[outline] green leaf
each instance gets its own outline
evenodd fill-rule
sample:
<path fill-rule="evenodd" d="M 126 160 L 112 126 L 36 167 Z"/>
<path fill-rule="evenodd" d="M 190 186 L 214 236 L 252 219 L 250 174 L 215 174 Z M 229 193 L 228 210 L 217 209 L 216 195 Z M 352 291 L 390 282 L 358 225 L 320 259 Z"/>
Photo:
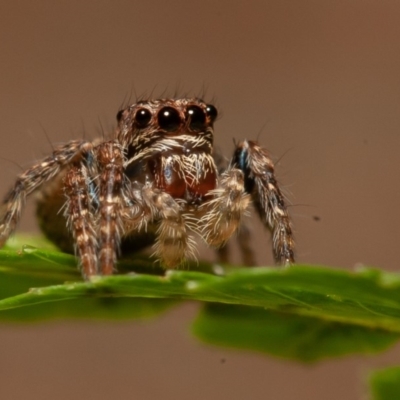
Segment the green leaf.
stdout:
<path fill-rule="evenodd" d="M 193 333 L 207 343 L 223 346 L 262 352 L 283 358 L 288 358 L 305 362 L 310 362 L 330 357 L 335 357 L 355 353 L 367 354 L 386 349 L 400 338 L 400 334 L 379 329 L 372 329 L 361 326 L 292 314 L 269 310 L 259 307 L 242 306 L 212 303 L 205 306 L 193 325 Z"/>
<path fill-rule="evenodd" d="M 396 366 L 377 371 L 372 374 L 370 378 L 370 383 L 372 394 L 372 400 L 387 400 L 400 399 L 400 367 Z"/>
<path fill-rule="evenodd" d="M 7 245 L 6 250 L 0 251 L 0 297 L 6 304 L 10 304 L 21 295 L 23 298 L 29 295 L 32 287 L 59 287 L 64 289 L 68 286 L 62 284 L 67 281 L 82 282 L 81 276 L 76 266 L 77 262 L 75 257 L 59 252 L 48 250 L 40 250 L 31 246 L 23 245 L 21 250 L 21 241 L 20 237 L 16 240 L 12 240 L 11 245 Z M 41 301 L 26 307 L 4 307 L 0 313 L 0 321 L 25 322 L 30 322 L 50 319 L 73 318 L 108 319 L 145 318 L 154 316 L 167 310 L 179 302 L 171 299 L 158 299 L 111 297 L 99 295 L 76 299 L 67 295 L 54 301 L 50 298 L 45 298 Z M 139 270 L 148 267 L 146 270 L 154 273 L 160 270 L 141 259 L 136 259 L 136 265 Z M 41 244 L 44 248 L 49 247 L 46 241 L 37 239 L 35 244 Z"/>
<path fill-rule="evenodd" d="M 369 353 L 382 350 L 400 338 L 400 275 L 371 269 L 366 269 L 355 272 L 316 266 L 295 266 L 288 268 L 261 267 L 257 268 L 228 268 L 205 263 L 189 266 L 190 270 L 172 271 L 160 276 L 164 272 L 146 257 L 120 261 L 119 270 L 127 274 L 93 279 L 87 282 L 82 281 L 76 267 L 76 259 L 72 256 L 51 250 L 40 250 L 27 246 L 18 251 L 16 246 L 0 251 L 0 321 L 37 321 L 52 318 L 95 318 L 108 319 L 152 316 L 167 309 L 182 300 L 205 301 L 206 305 L 194 325 L 194 331 L 202 340 L 220 345 L 265 352 L 276 356 L 306 361 L 353 353 Z"/>

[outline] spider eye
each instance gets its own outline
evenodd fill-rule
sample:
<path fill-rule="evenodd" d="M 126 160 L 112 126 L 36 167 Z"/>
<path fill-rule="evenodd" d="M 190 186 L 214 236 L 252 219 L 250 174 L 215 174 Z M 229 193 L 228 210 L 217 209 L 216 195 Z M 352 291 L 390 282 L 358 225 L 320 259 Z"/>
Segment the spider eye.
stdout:
<path fill-rule="evenodd" d="M 135 125 L 139 128 L 144 128 L 148 125 L 150 121 L 152 116 L 151 112 L 147 109 L 146 108 L 142 108 L 137 110 L 134 119 Z"/>
<path fill-rule="evenodd" d="M 189 120 L 189 128 L 193 130 L 198 131 L 204 129 L 205 126 L 206 116 L 204 112 L 200 107 L 192 105 L 187 108 L 187 117 Z"/>
<path fill-rule="evenodd" d="M 206 106 L 206 110 L 207 116 L 212 120 L 210 121 L 214 122 L 218 115 L 218 111 L 217 110 L 213 105 L 209 104 Z"/>
<path fill-rule="evenodd" d="M 180 125 L 181 123 L 181 119 L 179 113 L 175 108 L 169 107 L 164 107 L 159 111 L 158 116 L 158 123 L 160 128 L 166 131 L 173 131 L 177 129 Z"/>
<path fill-rule="evenodd" d="M 120 112 L 119 110 L 116 116 L 117 121 L 119 122 L 122 118 L 122 117 L 124 110 L 120 110 Z"/>

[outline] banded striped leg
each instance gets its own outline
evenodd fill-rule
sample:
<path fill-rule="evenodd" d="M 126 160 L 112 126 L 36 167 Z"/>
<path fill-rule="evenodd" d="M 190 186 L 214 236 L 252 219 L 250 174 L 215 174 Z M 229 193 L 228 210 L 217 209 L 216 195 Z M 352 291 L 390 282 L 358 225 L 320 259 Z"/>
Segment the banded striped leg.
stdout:
<path fill-rule="evenodd" d="M 99 212 L 100 216 L 99 229 L 99 267 L 101 275 L 109 275 L 113 273 L 115 268 L 122 230 L 121 215 L 121 206 L 123 183 L 124 178 L 123 169 L 123 153 L 121 147 L 117 144 L 113 142 L 107 142 L 96 147 L 98 166 L 100 171 L 99 186 Z"/>
<path fill-rule="evenodd" d="M 241 169 L 244 173 L 246 191 L 251 194 L 256 208 L 265 226 L 272 231 L 273 239 L 273 249 L 275 261 L 281 264 L 288 265 L 295 262 L 294 257 L 294 243 L 290 217 L 281 192 L 274 175 L 274 166 L 266 151 L 259 146 L 256 142 L 250 141 L 244 141 L 238 145 L 233 158 L 233 165 Z"/>
<path fill-rule="evenodd" d="M 242 218 L 250 202 L 250 196 L 245 192 L 243 172 L 235 168 L 230 168 L 222 174 L 219 181 L 219 187 L 209 192 L 214 198 L 201 206 L 201 209 L 206 211 L 204 215 L 201 219 L 201 230 L 202 236 L 207 243 L 212 246 L 217 247 L 224 245 L 237 229 L 241 223 Z"/>
<path fill-rule="evenodd" d="M 64 181 L 64 188 L 67 199 L 65 211 L 68 226 L 73 235 L 76 246 L 76 252 L 80 262 L 80 266 L 82 274 L 85 278 L 98 274 L 97 261 L 97 244 L 95 224 L 93 218 L 93 212 L 89 190 L 90 184 L 90 179 L 86 165 L 82 163 L 75 163 L 67 172 Z"/>
<path fill-rule="evenodd" d="M 72 141 L 55 149 L 52 154 L 44 159 L 21 174 L 17 179 L 13 187 L 3 200 L 0 210 L 0 247 L 2 247 L 15 229 L 19 221 L 26 197 L 41 186 L 59 173 L 62 168 L 69 164 L 75 159 L 80 156 L 82 152 L 92 147 L 91 143 L 82 141 Z"/>

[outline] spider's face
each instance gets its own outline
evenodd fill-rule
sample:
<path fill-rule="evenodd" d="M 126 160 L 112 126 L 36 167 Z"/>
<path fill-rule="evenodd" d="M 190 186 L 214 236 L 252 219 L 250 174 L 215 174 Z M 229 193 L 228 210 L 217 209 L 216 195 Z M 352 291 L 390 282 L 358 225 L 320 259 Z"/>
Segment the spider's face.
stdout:
<path fill-rule="evenodd" d="M 151 182 L 153 186 L 166 192 L 176 198 L 184 199 L 189 203 L 200 203 L 207 193 L 215 188 L 217 176 L 216 168 L 212 157 L 213 143 L 213 124 L 217 117 L 217 111 L 215 107 L 197 98 L 186 98 L 182 99 L 160 99 L 149 101 L 141 101 L 119 112 L 117 116 L 118 121 L 117 140 L 126 148 L 125 174 L 133 181 L 142 183 Z"/>
<path fill-rule="evenodd" d="M 144 145 L 148 146 L 150 140 L 153 144 L 156 140 L 169 139 L 174 140 L 182 144 L 182 145 L 188 141 L 192 141 L 196 138 L 201 141 L 205 141 L 212 145 L 213 128 L 213 124 L 216 119 L 218 114 L 217 110 L 214 106 L 196 98 L 189 99 L 161 99 L 149 101 L 140 101 L 117 114 L 117 118 L 120 131 L 119 136 L 127 141 L 128 143 L 140 148 Z"/>

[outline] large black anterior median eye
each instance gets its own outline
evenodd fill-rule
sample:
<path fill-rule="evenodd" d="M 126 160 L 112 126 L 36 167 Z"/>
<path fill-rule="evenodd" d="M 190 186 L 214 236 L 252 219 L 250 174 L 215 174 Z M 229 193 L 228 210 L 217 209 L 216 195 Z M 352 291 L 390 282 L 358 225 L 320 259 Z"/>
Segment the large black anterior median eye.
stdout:
<path fill-rule="evenodd" d="M 149 123 L 151 119 L 152 115 L 150 111 L 148 109 L 144 108 L 141 108 L 137 110 L 135 115 L 134 118 L 135 125 L 139 128 L 145 128 Z"/>
<path fill-rule="evenodd" d="M 217 110 L 213 105 L 209 104 L 207 104 L 206 109 L 207 116 L 211 119 L 212 122 L 214 122 L 218 115 L 218 111 Z"/>
<path fill-rule="evenodd" d="M 178 111 L 174 108 L 170 107 L 163 107 L 158 113 L 158 123 L 160 128 L 166 131 L 174 131 L 180 126 L 181 122 L 180 116 Z"/>
<path fill-rule="evenodd" d="M 206 116 L 204 112 L 200 107 L 192 105 L 187 108 L 187 117 L 189 120 L 189 128 L 196 131 L 204 129 L 205 126 Z"/>

